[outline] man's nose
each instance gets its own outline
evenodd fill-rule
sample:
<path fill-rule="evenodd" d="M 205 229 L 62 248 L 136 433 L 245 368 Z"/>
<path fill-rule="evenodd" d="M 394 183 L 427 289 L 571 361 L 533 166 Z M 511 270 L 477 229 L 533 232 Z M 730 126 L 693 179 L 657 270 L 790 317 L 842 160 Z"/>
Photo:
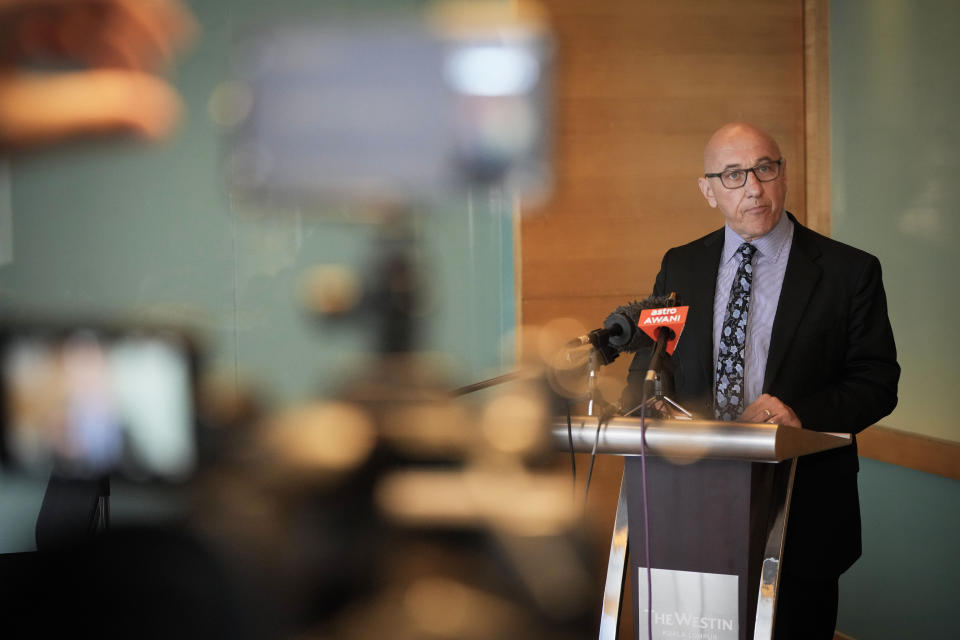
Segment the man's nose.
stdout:
<path fill-rule="evenodd" d="M 747 172 L 747 179 L 744 187 L 748 195 L 753 196 L 762 194 L 763 190 L 762 183 L 758 180 L 754 171 L 752 170 Z"/>

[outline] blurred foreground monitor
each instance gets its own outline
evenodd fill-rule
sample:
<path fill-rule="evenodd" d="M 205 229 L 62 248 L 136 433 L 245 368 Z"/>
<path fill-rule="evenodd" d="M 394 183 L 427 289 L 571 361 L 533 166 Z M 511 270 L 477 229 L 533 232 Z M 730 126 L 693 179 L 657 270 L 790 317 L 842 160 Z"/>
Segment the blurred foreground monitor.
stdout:
<path fill-rule="evenodd" d="M 77 324 L 55 326 L 35 323 L 0 327 L 0 385 L 3 399 L 0 414 L 0 468 L 41 475 L 54 469 L 63 476 L 81 478 L 109 474 L 135 481 L 183 482 L 194 473 L 197 459 L 195 405 L 196 348 L 185 336 L 170 330 Z"/>
<path fill-rule="evenodd" d="M 550 97 L 552 45 L 547 28 L 534 10 L 516 12 L 508 4 L 486 3 L 440 3 L 418 14 L 350 14 L 259 28 L 239 41 L 233 61 L 233 79 L 221 85 L 214 95 L 214 117 L 227 129 L 229 138 L 224 170 L 235 201 L 271 206 L 309 206 L 325 203 L 405 205 L 427 203 L 455 195 L 477 185 L 499 185 L 531 201 L 542 199 L 549 190 Z"/>

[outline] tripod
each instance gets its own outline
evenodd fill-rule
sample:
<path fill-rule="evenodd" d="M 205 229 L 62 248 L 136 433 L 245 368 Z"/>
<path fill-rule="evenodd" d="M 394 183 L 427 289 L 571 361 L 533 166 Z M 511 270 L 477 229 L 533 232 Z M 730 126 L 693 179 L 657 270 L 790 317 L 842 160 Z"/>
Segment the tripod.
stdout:
<path fill-rule="evenodd" d="M 55 550 L 78 546 L 106 532 L 109 528 L 110 512 L 109 504 L 110 492 L 110 477 L 105 474 L 95 478 L 83 479 L 64 476 L 54 471 L 49 480 L 38 517 L 35 532 L 35 537 L 38 551 Z"/>

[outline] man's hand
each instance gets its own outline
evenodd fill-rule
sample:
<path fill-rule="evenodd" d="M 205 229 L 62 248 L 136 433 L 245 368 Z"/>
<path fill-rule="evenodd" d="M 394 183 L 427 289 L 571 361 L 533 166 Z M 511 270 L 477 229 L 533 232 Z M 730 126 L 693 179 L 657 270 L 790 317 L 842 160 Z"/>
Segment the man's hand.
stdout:
<path fill-rule="evenodd" d="M 48 143 L 75 136 L 119 131 L 130 132 L 149 138 L 162 138 L 173 129 L 180 111 L 180 101 L 174 89 L 159 75 L 194 36 L 197 26 L 187 9 L 177 0 L 0 0 L 0 147 L 16 148 Z M 30 70 L 31 64 L 65 63 L 69 70 L 60 72 Z"/>
<path fill-rule="evenodd" d="M 762 394 L 757 400 L 747 407 L 739 418 L 740 422 L 763 422 L 802 428 L 801 421 L 790 407 L 786 405 L 776 397 L 768 394 Z"/>

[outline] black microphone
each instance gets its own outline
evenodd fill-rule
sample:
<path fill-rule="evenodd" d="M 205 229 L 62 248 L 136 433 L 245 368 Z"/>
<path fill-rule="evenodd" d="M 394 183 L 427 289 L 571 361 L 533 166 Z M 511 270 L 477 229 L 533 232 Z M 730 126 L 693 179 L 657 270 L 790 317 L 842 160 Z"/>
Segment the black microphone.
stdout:
<path fill-rule="evenodd" d="M 661 327 L 656 331 L 657 335 L 657 339 L 645 378 L 646 381 L 651 382 L 654 380 L 656 375 L 662 367 L 662 362 L 664 355 L 667 342 L 673 338 L 675 334 L 672 330 L 666 327 Z"/>
<path fill-rule="evenodd" d="M 596 349 L 612 348 L 618 352 L 633 352 L 650 345 L 653 341 L 642 331 L 638 330 L 638 321 L 643 310 L 661 308 L 674 304 L 670 296 L 650 296 L 640 301 L 634 301 L 616 308 L 605 320 L 603 328 L 596 329 L 571 341 L 567 346 L 574 347 L 590 344 Z"/>

